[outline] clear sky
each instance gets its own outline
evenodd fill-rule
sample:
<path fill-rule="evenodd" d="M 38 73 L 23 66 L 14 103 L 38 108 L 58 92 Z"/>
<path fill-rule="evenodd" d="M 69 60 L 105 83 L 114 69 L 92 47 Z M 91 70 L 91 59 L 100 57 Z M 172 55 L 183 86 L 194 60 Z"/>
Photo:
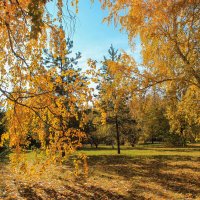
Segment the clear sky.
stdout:
<path fill-rule="evenodd" d="M 74 43 L 74 52 L 80 51 L 83 57 L 79 61 L 79 66 L 86 64 L 87 59 L 91 58 L 99 61 L 103 59 L 103 56 L 106 56 L 108 50 L 112 43 L 115 49 L 122 49 L 135 57 L 136 61 L 139 62 L 141 61 L 140 54 L 140 43 L 138 38 L 135 40 L 136 44 L 134 53 L 132 52 L 130 46 L 129 48 L 127 35 L 124 31 L 123 33 L 119 31 L 119 27 L 116 27 L 112 24 L 109 25 L 105 23 L 102 23 L 103 18 L 107 16 L 107 12 L 102 10 L 100 3 L 96 0 L 92 5 L 89 0 L 79 0 L 79 11 L 77 16 L 75 32 L 71 38 L 73 39 Z M 50 9 L 51 12 L 55 12 L 55 7 L 52 5 Z M 67 31 L 66 32 L 68 35 Z"/>
<path fill-rule="evenodd" d="M 78 18 L 76 24 L 76 29 L 73 37 L 74 43 L 74 49 L 79 51 L 82 53 L 82 57 L 81 62 L 84 63 L 89 58 L 96 59 L 97 61 L 102 60 L 103 56 L 107 55 L 107 51 L 112 43 L 115 49 L 122 49 L 133 55 L 138 63 L 141 60 L 140 55 L 140 44 L 137 38 L 136 41 L 135 53 L 132 53 L 128 43 L 127 33 L 123 32 L 123 33 L 119 31 L 119 27 L 116 27 L 112 24 L 108 25 L 107 23 L 102 23 L 103 18 L 107 16 L 107 12 L 102 10 L 99 2 L 95 0 L 95 3 L 91 5 L 90 0 L 80 0 L 79 3 L 79 7 Z"/>

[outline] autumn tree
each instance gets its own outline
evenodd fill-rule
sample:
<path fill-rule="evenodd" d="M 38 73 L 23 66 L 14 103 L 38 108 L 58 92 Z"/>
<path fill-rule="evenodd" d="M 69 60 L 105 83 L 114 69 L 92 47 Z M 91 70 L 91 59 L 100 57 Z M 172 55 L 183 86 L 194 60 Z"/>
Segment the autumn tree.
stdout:
<path fill-rule="evenodd" d="M 108 52 L 109 54 L 109 58 L 104 58 L 103 66 L 101 70 L 99 80 L 101 81 L 99 87 L 98 86 L 99 92 L 99 97 L 98 95 L 99 100 L 98 105 L 101 112 L 105 113 L 105 122 L 113 125 L 116 132 L 116 137 L 118 150 L 118 154 L 120 154 L 120 129 L 122 126 L 124 119 L 128 120 L 129 108 L 128 109 L 130 98 L 130 83 L 133 82 L 134 63 L 126 63 L 126 55 L 120 56 L 117 51 L 111 46 Z"/>
<path fill-rule="evenodd" d="M 141 0 L 131 1 L 127 0 L 121 1 L 122 0 L 110 1 L 101 0 L 103 8 L 108 8 L 109 14 L 105 21 L 111 22 L 113 19 L 116 24 L 120 23 L 122 28 L 127 31 L 131 45 L 135 37 L 139 35 L 142 47 L 143 68 L 138 75 L 139 75 L 141 82 L 140 89 L 145 90 L 155 85 L 165 89 L 166 95 L 172 100 L 173 104 L 169 105 L 168 108 L 167 115 L 170 122 L 171 132 L 183 135 L 185 134 L 185 128 L 191 126 L 191 120 L 196 123 L 192 125 L 193 126 L 199 126 L 199 109 L 190 109 L 191 105 L 195 105 L 199 108 L 198 98 L 200 90 L 199 48 L 200 14 L 199 0 L 160 1 L 150 0 L 145 1 Z M 180 108 L 183 104 L 184 108 Z"/>
<path fill-rule="evenodd" d="M 45 54 L 44 61 L 45 66 L 49 69 L 55 69 L 60 77 L 60 81 L 56 83 L 56 78 L 52 76 L 52 82 L 54 82 L 55 86 L 55 95 L 60 97 L 65 98 L 64 104 L 67 111 L 70 112 L 71 107 L 72 108 L 78 112 L 76 117 L 74 116 L 70 116 L 68 120 L 64 120 L 61 115 L 60 118 L 60 126 L 63 126 L 63 123 L 67 124 L 65 128 L 79 128 L 79 125 L 84 126 L 80 124 L 81 120 L 80 118 L 85 116 L 83 111 L 82 113 L 79 107 L 78 109 L 78 105 L 76 101 L 71 101 L 70 96 L 71 90 L 68 88 L 73 87 L 77 84 L 84 89 L 85 85 L 87 88 L 87 77 L 82 75 L 81 72 L 81 68 L 77 67 L 78 61 L 81 57 L 81 53 L 79 52 L 75 54 L 75 57 L 71 56 L 72 53 L 73 43 L 69 38 L 65 39 L 65 33 L 62 27 L 61 27 L 57 34 L 57 37 L 56 42 L 61 47 L 58 49 L 54 49 L 54 51 L 49 52 L 46 48 L 44 51 Z M 67 84 L 67 88 L 63 88 L 63 84 Z"/>
<path fill-rule="evenodd" d="M 49 1 L 43 0 L 29 0 L 25 1 L 19 0 L 8 1 L 4 0 L 0 2 L 0 50 L 1 66 L 0 89 L 3 105 L 6 109 L 7 118 L 9 119 L 7 132 L 3 136 L 4 140 L 9 140 L 9 145 L 18 153 L 22 152 L 25 147 L 30 146 L 26 136 L 31 133 L 36 138 L 40 141 L 42 150 L 46 151 L 47 156 L 55 161 L 61 159 L 63 150 L 67 155 L 80 146 L 84 133 L 81 127 L 85 122 L 84 113 L 77 128 L 69 127 L 68 124 L 71 118 L 77 119 L 80 113 L 88 107 L 87 101 L 90 97 L 90 93 L 87 84 L 76 70 L 58 70 L 62 63 L 63 67 L 68 64 L 66 57 L 67 53 L 66 42 L 64 31 L 60 28 L 63 23 L 63 0 L 57 0 L 57 13 L 53 16 L 48 13 L 45 9 Z M 48 49 L 54 60 L 57 66 L 48 69 L 44 63 L 44 49 Z M 62 91 L 68 95 L 58 95 Z M 65 79 L 73 80 L 73 84 L 68 81 Z M 49 138 L 48 145 L 46 140 L 47 136 Z M 66 99 L 68 103 L 66 110 Z M 15 159 L 19 159 L 18 154 Z"/>
<path fill-rule="evenodd" d="M 199 123 L 200 109 L 199 99 L 200 91 L 195 87 L 191 87 L 184 91 L 179 91 L 175 93 L 169 93 L 171 94 L 167 99 L 170 104 L 167 107 L 166 114 L 167 112 L 167 118 L 169 119 L 170 127 L 171 131 L 176 138 L 179 138 L 179 141 L 171 139 L 175 145 L 184 146 L 186 145 L 188 141 L 193 142 L 198 141 L 199 137 L 200 124 Z"/>
<path fill-rule="evenodd" d="M 84 127 L 84 130 L 87 136 L 86 141 L 90 143 L 92 148 L 92 145 L 95 145 L 96 148 L 98 148 L 99 144 L 104 143 L 106 143 L 106 141 L 109 137 L 110 139 L 110 128 L 108 124 L 102 124 L 102 119 L 101 114 L 98 110 L 93 107 L 93 108 L 89 110 L 88 119 L 88 120 Z"/>
<path fill-rule="evenodd" d="M 131 105 L 131 112 L 137 122 L 137 127 L 140 131 L 141 140 L 145 142 L 146 141 L 150 141 L 153 145 L 154 141 L 157 141 L 162 142 L 166 141 L 169 137 L 169 121 L 166 116 L 166 107 L 167 101 L 165 97 L 158 90 L 157 92 L 155 87 L 150 91 L 147 92 L 149 93 L 142 93 L 139 95 L 135 95 L 132 100 Z"/>

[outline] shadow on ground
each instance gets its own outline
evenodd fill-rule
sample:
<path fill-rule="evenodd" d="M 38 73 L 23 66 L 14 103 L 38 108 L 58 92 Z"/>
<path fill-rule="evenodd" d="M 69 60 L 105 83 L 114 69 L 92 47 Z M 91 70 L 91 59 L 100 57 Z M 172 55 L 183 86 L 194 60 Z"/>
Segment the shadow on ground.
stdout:
<path fill-rule="evenodd" d="M 111 175 L 117 175 L 122 178 L 130 181 L 131 185 L 128 191 L 129 195 L 128 194 L 127 199 L 148 199 L 140 193 L 143 191 L 152 195 L 156 193 L 160 198 L 165 199 L 170 199 L 169 192 L 173 196 L 180 194 L 186 197 L 188 196 L 193 199 L 200 195 L 200 158 L 194 158 L 187 156 L 152 156 L 147 158 L 143 156 L 142 157 L 116 156 L 108 156 L 104 155 L 102 156 L 90 156 L 89 159 L 90 166 L 96 167 L 99 171 L 104 172 Z"/>
<path fill-rule="evenodd" d="M 58 200 L 69 200 L 71 199 L 76 200 L 80 200 L 84 199 L 88 200 L 109 199 L 117 199 L 122 200 L 127 199 L 125 196 L 112 192 L 103 189 L 99 187 L 93 186 L 88 186 L 78 183 L 77 182 L 75 186 L 64 185 L 64 189 L 63 191 L 59 191 L 52 188 L 44 187 L 39 185 L 29 186 L 21 184 L 18 188 L 21 197 L 25 198 L 27 200 L 41 200 L 45 199 Z M 37 194 L 38 189 L 39 191 L 40 189 L 40 194 L 43 193 L 41 196 Z"/>
<path fill-rule="evenodd" d="M 20 196 L 28 200 L 57 199 L 61 200 L 70 199 L 83 200 L 81 199 L 92 200 L 109 199 L 113 200 L 122 199 L 136 200 L 155 199 L 193 199 L 198 198 L 200 191 L 200 184 L 199 177 L 200 170 L 199 166 L 200 160 L 199 158 L 194 159 L 190 157 L 176 156 L 153 156 L 149 158 L 142 157 L 116 156 L 89 156 L 88 161 L 91 169 L 88 180 L 92 177 L 97 177 L 98 186 L 90 182 L 88 183 L 86 179 L 77 179 L 73 184 L 63 181 L 63 190 L 59 190 L 55 188 L 51 188 L 47 186 L 37 184 L 30 186 L 19 184 L 18 189 Z M 122 194 L 120 193 L 120 187 L 125 187 L 127 184 L 126 193 Z M 116 192 L 112 190 L 112 181 L 119 188 Z M 125 185 L 120 185 L 120 180 L 124 180 Z"/>
<path fill-rule="evenodd" d="M 15 184 L 20 198 L 23 198 L 29 200 L 44 200 L 48 199 L 63 200 L 67 199 L 78 200 L 105 200 L 109 199 L 114 200 L 124 199 L 131 200 L 160 199 L 172 200 L 181 199 L 198 199 L 200 196 L 200 158 L 187 156 L 171 156 L 167 155 L 157 156 L 137 156 L 133 157 L 129 156 L 111 155 L 101 155 L 88 157 L 89 171 L 89 178 L 80 178 L 71 183 L 70 181 L 61 176 L 62 186 L 61 188 L 51 187 L 47 184 L 34 183 L 30 185 L 19 182 Z"/>

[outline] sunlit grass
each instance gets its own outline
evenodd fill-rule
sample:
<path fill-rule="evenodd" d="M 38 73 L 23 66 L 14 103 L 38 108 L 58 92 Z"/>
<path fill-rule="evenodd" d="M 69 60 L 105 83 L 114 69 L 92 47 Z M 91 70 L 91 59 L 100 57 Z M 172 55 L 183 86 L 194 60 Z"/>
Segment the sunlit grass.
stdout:
<path fill-rule="evenodd" d="M 175 148 L 163 147 L 159 145 L 139 145 L 134 148 L 127 146 L 121 146 L 121 154 L 119 155 L 132 156 L 178 156 L 186 156 L 199 157 L 200 155 L 199 149 L 194 147 L 195 148 L 189 147 L 191 148 L 185 147 L 187 148 Z M 97 148 L 95 148 L 87 146 L 84 147 L 80 150 L 78 152 L 84 153 L 88 156 L 110 155 L 117 155 L 117 150 L 115 146 L 115 149 L 113 149 L 109 146 L 102 145 Z"/>

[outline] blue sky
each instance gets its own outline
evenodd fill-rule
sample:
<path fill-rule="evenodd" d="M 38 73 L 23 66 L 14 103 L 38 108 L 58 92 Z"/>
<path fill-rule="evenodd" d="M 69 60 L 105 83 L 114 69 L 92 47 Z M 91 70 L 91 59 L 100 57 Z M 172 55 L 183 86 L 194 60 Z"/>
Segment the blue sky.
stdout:
<path fill-rule="evenodd" d="M 134 53 L 132 52 L 130 46 L 129 48 L 127 33 L 119 31 L 119 27 L 116 27 L 112 24 L 109 25 L 105 23 L 102 23 L 103 18 L 107 16 L 107 11 L 103 11 L 99 2 L 95 1 L 92 5 L 89 0 L 79 0 L 79 11 L 77 15 L 76 26 L 74 34 L 72 36 L 70 35 L 74 42 L 74 52 L 81 51 L 82 57 L 79 62 L 79 66 L 84 68 L 88 59 L 90 58 L 98 61 L 102 60 L 104 55 L 107 55 L 107 52 L 112 43 L 115 49 L 122 49 L 128 53 L 133 55 L 137 62 L 141 62 L 140 53 L 140 43 L 138 38 L 135 40 L 136 44 Z M 56 12 L 55 8 L 55 4 L 50 6 L 50 12 Z M 62 11 L 66 12 L 66 8 Z M 66 28 L 66 36 L 68 34 Z"/>
<path fill-rule="evenodd" d="M 83 64 L 88 58 L 96 59 L 98 61 L 102 60 L 103 56 L 107 54 L 107 51 L 112 43 L 116 49 L 122 49 L 132 54 L 139 63 L 140 59 L 140 53 L 139 55 L 140 48 L 139 41 L 140 40 L 136 39 L 135 53 L 132 53 L 130 48 L 128 44 L 128 38 L 126 32 L 120 32 L 118 27 L 116 27 L 112 24 L 108 25 L 107 23 L 102 23 L 103 18 L 107 16 L 107 12 L 102 10 L 99 2 L 95 0 L 95 3 L 91 5 L 90 0 L 83 0 L 79 2 L 79 9 L 78 18 L 76 26 L 76 30 L 73 38 L 74 42 L 74 49 L 79 50 L 82 54 L 82 60 Z"/>

